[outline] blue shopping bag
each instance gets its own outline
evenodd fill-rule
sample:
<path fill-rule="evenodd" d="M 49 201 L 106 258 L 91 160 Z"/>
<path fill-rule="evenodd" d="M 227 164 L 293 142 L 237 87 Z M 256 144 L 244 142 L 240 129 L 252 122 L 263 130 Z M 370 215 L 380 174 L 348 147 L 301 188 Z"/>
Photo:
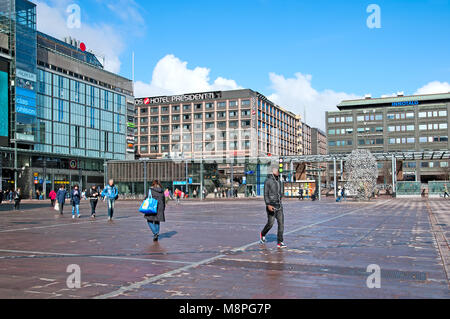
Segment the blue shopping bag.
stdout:
<path fill-rule="evenodd" d="M 158 201 L 156 199 L 152 198 L 151 191 L 149 193 L 149 197 L 143 201 L 139 210 L 139 212 L 140 212 L 146 215 L 157 214 Z"/>

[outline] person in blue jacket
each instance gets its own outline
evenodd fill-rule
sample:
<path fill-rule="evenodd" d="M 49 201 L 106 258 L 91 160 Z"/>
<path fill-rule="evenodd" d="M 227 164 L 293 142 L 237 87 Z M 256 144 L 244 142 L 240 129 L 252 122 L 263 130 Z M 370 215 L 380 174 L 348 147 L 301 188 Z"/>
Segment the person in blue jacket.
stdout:
<path fill-rule="evenodd" d="M 72 218 L 75 219 L 75 210 L 77 214 L 78 219 L 79 218 L 81 217 L 79 210 L 79 208 L 81 200 L 81 193 L 79 189 L 78 185 L 75 185 L 72 191 L 70 196 L 71 200 L 72 208 Z"/>
<path fill-rule="evenodd" d="M 114 180 L 110 179 L 112 180 L 109 180 L 109 184 L 106 186 L 101 195 L 102 197 L 106 199 L 108 208 L 108 221 L 112 221 L 114 213 L 115 203 L 115 202 L 118 198 L 118 190 L 116 186 L 114 184 Z"/>
<path fill-rule="evenodd" d="M 67 196 L 67 192 L 64 185 L 63 184 L 57 192 L 56 198 L 59 205 L 59 209 L 60 215 L 63 215 L 63 210 L 65 202 L 65 200 Z"/>

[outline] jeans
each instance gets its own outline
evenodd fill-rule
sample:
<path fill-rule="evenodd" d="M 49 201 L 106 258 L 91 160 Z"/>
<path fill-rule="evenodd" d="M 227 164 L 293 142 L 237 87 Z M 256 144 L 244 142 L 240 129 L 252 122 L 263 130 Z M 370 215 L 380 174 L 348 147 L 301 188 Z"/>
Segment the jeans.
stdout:
<path fill-rule="evenodd" d="M 73 205 L 72 208 L 72 215 L 75 215 L 75 210 L 78 216 L 79 214 L 80 216 L 79 209 L 79 205 Z"/>
<path fill-rule="evenodd" d="M 107 198 L 108 212 L 108 217 L 112 219 L 114 214 L 115 203 L 115 199 L 113 198 Z"/>
<path fill-rule="evenodd" d="M 284 242 L 284 237 L 283 239 L 284 231 L 284 213 L 282 205 L 279 209 L 275 208 L 274 212 L 270 212 L 267 207 L 266 210 L 268 217 L 268 221 L 265 227 L 262 232 L 262 236 L 266 236 L 267 234 L 272 228 L 276 218 L 278 226 L 278 230 L 277 239 L 279 244 Z"/>
<path fill-rule="evenodd" d="M 91 216 L 95 215 L 96 213 L 96 207 L 98 203 L 98 200 L 90 200 L 91 210 Z"/>
<path fill-rule="evenodd" d="M 450 197 L 449 193 L 448 192 L 444 192 L 444 198 L 449 197 Z"/>
<path fill-rule="evenodd" d="M 160 222 L 148 222 L 148 224 L 150 228 L 154 235 L 159 235 L 160 229 Z"/>

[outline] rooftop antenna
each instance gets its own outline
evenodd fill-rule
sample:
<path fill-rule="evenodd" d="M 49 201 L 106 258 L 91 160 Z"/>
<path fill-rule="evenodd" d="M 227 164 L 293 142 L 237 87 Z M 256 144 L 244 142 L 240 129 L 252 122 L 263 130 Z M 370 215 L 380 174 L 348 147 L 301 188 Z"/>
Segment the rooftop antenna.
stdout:
<path fill-rule="evenodd" d="M 135 79 L 135 53 L 133 50 L 132 55 L 132 81 L 134 85 Z"/>

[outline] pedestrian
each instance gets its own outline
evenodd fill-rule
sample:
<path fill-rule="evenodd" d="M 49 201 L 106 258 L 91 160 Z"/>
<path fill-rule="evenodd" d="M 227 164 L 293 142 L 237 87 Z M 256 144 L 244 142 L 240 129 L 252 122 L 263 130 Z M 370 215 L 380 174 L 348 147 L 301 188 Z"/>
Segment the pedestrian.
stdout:
<path fill-rule="evenodd" d="M 204 187 L 202 193 L 203 191 L 203 199 L 206 199 L 208 194 L 207 193 L 206 187 L 205 189 Z"/>
<path fill-rule="evenodd" d="M 284 243 L 284 213 L 282 203 L 282 184 L 281 186 L 279 167 L 272 167 L 272 174 L 268 176 L 265 182 L 264 187 L 264 198 L 266 206 L 266 210 L 268 218 L 268 222 L 263 230 L 260 235 L 260 243 L 263 244 L 266 242 L 266 237 L 267 233 L 271 230 L 274 224 L 275 220 L 277 220 L 278 226 L 278 233 L 277 237 L 278 245 L 279 250 L 287 247 Z"/>
<path fill-rule="evenodd" d="M 51 206 L 53 207 L 55 206 L 55 202 L 57 195 L 55 191 L 53 190 L 51 190 L 49 194 L 49 197 L 51 202 Z"/>
<path fill-rule="evenodd" d="M 448 197 L 450 197 L 447 185 L 448 184 L 444 184 L 444 199 Z"/>
<path fill-rule="evenodd" d="M 67 196 L 67 192 L 64 185 L 61 185 L 60 188 L 57 193 L 57 201 L 59 205 L 59 209 L 60 215 L 63 215 L 63 210 L 65 202 L 65 200 Z"/>
<path fill-rule="evenodd" d="M 303 202 L 304 198 L 304 189 L 303 191 L 302 187 L 300 187 L 299 192 L 299 200 L 302 200 Z"/>
<path fill-rule="evenodd" d="M 10 190 L 8 194 L 8 198 L 10 202 L 11 203 L 12 203 L 14 198 L 14 194 L 13 190 Z"/>
<path fill-rule="evenodd" d="M 0 191 L 0 204 L 2 204 L 4 196 L 3 191 Z"/>
<path fill-rule="evenodd" d="M 180 204 L 180 200 L 181 192 L 177 187 L 175 190 L 174 196 L 175 195 L 176 200 L 176 204 L 178 205 Z"/>
<path fill-rule="evenodd" d="M 165 201 L 163 189 L 159 181 L 157 180 L 152 182 L 152 185 L 149 191 L 148 197 L 152 197 L 158 201 L 157 210 L 157 214 L 145 215 L 148 224 L 153 234 L 153 241 L 156 242 L 159 240 L 160 230 L 160 223 L 165 221 Z"/>
<path fill-rule="evenodd" d="M 342 200 L 345 200 L 346 199 L 346 195 L 345 191 L 346 193 L 345 186 L 343 186 L 341 190 L 341 196 Z"/>
<path fill-rule="evenodd" d="M 165 200 L 166 206 L 169 201 L 170 197 L 170 193 L 169 189 L 166 189 L 164 192 L 164 193 Z"/>
<path fill-rule="evenodd" d="M 109 179 L 109 184 L 105 187 L 101 195 L 102 197 L 106 199 L 108 208 L 108 220 L 111 221 L 113 220 L 114 210 L 115 206 L 115 202 L 118 198 L 118 190 L 116 186 L 114 185 L 114 181 L 112 178 L 110 181 Z"/>
<path fill-rule="evenodd" d="M 87 194 L 88 198 L 89 197 L 91 209 L 91 218 L 95 219 L 96 217 L 96 208 L 98 203 L 98 199 L 100 195 L 96 186 L 94 184 L 89 190 Z"/>
<path fill-rule="evenodd" d="M 77 214 L 77 218 L 79 218 L 81 217 L 79 209 L 80 204 L 81 200 L 81 194 L 78 185 L 75 185 L 70 195 L 72 207 L 72 219 L 75 219 L 75 211 Z"/>
<path fill-rule="evenodd" d="M 14 200 L 14 210 L 16 210 L 16 211 L 20 209 L 20 205 L 22 197 L 21 193 L 21 189 L 19 188 L 14 192 L 13 196 Z"/>
<path fill-rule="evenodd" d="M 197 196 L 197 189 L 194 189 L 193 194 L 193 198 L 196 198 Z"/>

